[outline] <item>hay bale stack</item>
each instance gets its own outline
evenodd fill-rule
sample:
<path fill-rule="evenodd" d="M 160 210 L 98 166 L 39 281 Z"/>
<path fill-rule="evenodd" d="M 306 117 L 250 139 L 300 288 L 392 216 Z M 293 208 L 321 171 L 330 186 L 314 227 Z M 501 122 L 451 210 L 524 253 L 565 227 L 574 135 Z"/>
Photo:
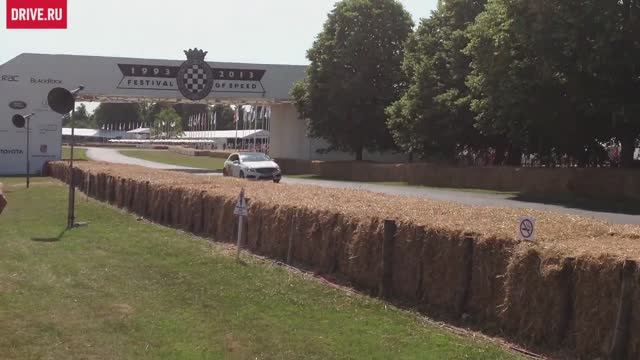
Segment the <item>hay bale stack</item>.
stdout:
<path fill-rule="evenodd" d="M 571 290 L 573 286 L 573 263 L 554 254 L 543 255 L 537 249 L 527 248 L 518 252 L 512 257 L 506 273 L 504 302 L 502 306 L 503 310 L 500 316 L 503 323 L 503 328 L 518 337 L 526 343 L 533 344 L 542 344 L 552 347 L 557 347 L 568 335 L 571 318 L 571 307 L 573 302 Z"/>
<path fill-rule="evenodd" d="M 505 295 L 505 279 L 508 269 L 508 265 L 513 254 L 514 242 L 495 238 L 490 238 L 483 241 L 474 241 L 472 272 L 470 288 L 470 294 L 466 309 L 467 313 L 477 322 L 483 323 L 487 328 L 496 329 L 499 327 L 498 318 Z"/>
<path fill-rule="evenodd" d="M 383 280 L 383 222 L 389 218 L 398 224 L 389 265 L 391 274 L 390 297 L 417 307 L 429 315 L 454 319 L 465 318 L 486 329 L 499 331 L 520 342 L 587 358 L 608 356 L 614 342 L 615 327 L 622 291 L 622 265 L 625 259 L 640 260 L 640 226 L 614 225 L 601 221 L 569 215 L 529 210 L 475 207 L 430 200 L 386 195 L 363 191 L 253 182 L 217 177 L 207 177 L 121 165 L 87 162 L 78 165 L 79 180 L 87 179 L 89 195 L 124 207 L 157 222 L 213 237 L 219 241 L 236 242 L 236 218 L 233 213 L 239 191 L 243 187 L 251 199 L 244 246 L 254 252 L 279 260 L 287 260 L 291 240 L 292 262 L 347 281 L 357 288 L 376 295 Z M 618 326 L 626 336 L 619 337 L 629 358 L 636 358 L 640 351 L 640 288 L 633 281 L 630 323 Z M 537 243 L 520 243 L 514 238 L 517 219 L 524 214 L 537 217 Z M 65 163 L 50 163 L 50 174 L 68 182 L 68 168 Z M 636 280 L 640 277 L 636 270 L 633 275 Z M 506 180 L 502 186 L 512 186 Z"/>

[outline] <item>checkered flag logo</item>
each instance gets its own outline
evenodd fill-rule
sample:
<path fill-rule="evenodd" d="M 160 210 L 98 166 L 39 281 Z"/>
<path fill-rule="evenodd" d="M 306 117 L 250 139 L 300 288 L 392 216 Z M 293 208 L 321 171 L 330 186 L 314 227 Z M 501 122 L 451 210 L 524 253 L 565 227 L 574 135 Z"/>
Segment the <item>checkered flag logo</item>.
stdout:
<path fill-rule="evenodd" d="M 207 52 L 198 49 L 186 50 L 187 60 L 182 65 L 179 70 L 176 78 L 178 87 L 183 96 L 194 101 L 200 100 L 208 96 L 212 89 L 213 85 L 213 74 L 211 68 L 204 60 Z"/>

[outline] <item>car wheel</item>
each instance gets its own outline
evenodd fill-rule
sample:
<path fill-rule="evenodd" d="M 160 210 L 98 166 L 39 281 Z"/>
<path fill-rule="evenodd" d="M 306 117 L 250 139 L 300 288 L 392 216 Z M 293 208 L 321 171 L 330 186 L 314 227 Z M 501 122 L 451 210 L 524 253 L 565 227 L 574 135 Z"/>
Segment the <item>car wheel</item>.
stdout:
<path fill-rule="evenodd" d="M 241 171 L 239 175 L 240 178 L 244 179 L 245 177 L 244 172 Z"/>
<path fill-rule="evenodd" d="M 279 183 L 280 181 L 280 179 L 274 179 L 273 182 L 275 183 Z"/>
<path fill-rule="evenodd" d="M 227 177 L 228 175 L 226 168 L 223 168 L 222 173 L 223 177 Z"/>

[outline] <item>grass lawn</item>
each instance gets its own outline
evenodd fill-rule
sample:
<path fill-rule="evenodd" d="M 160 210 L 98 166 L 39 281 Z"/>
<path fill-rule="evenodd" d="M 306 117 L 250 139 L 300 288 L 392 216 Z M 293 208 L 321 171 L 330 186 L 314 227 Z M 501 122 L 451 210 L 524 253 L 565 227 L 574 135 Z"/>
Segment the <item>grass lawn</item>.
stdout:
<path fill-rule="evenodd" d="M 82 148 L 79 148 L 74 146 L 74 160 L 89 160 L 87 157 L 86 153 L 86 149 Z M 62 158 L 63 160 L 70 159 L 70 147 L 66 146 L 62 146 Z"/>
<path fill-rule="evenodd" d="M 91 223 L 87 226 L 64 232 L 66 214 L 66 188 L 50 178 L 35 178 L 33 187 L 28 191 L 11 178 L 0 178 L 8 192 L 9 205 L 0 218 L 0 346 L 2 359 L 268 359 L 509 359 L 517 357 L 493 345 L 464 338 L 427 323 L 414 314 L 398 310 L 377 300 L 343 292 L 266 262 L 245 255 L 246 265 L 236 264 L 228 248 L 176 230 L 138 221 L 136 217 L 78 195 L 77 217 Z"/>
<path fill-rule="evenodd" d="M 120 150 L 119 152 L 127 156 L 138 158 L 145 160 L 169 164 L 176 165 L 199 168 L 221 170 L 223 167 L 225 159 L 201 156 L 191 156 L 183 155 L 163 150 Z"/>

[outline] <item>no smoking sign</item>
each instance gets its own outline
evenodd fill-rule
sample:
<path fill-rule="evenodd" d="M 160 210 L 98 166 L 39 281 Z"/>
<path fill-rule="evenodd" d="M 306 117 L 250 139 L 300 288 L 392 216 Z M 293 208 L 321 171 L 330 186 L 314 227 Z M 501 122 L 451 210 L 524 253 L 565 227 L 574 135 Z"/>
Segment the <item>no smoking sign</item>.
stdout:
<path fill-rule="evenodd" d="M 535 218 L 531 217 L 520 217 L 518 223 L 517 235 L 520 240 L 529 241 L 535 241 L 535 234 L 536 236 L 535 225 L 536 225 Z"/>

